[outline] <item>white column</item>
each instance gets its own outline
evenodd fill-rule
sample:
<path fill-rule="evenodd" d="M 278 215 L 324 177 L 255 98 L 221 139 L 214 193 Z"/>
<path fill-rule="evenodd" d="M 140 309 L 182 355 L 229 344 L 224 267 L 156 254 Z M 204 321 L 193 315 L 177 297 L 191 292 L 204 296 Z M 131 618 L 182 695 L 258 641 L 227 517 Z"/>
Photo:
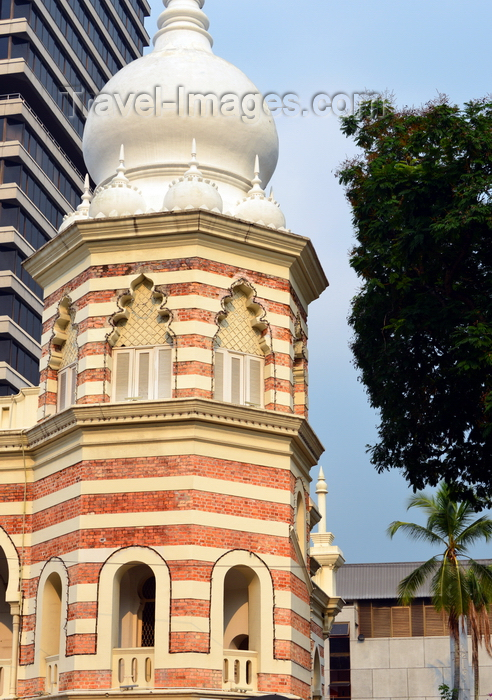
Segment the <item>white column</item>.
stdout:
<path fill-rule="evenodd" d="M 318 479 L 316 486 L 316 493 L 318 497 L 317 501 L 318 509 L 321 515 L 321 519 L 318 525 L 318 533 L 323 533 L 323 534 L 327 532 L 326 525 L 326 498 L 328 491 L 327 484 L 324 475 L 323 469 L 321 466 L 320 469 Z"/>

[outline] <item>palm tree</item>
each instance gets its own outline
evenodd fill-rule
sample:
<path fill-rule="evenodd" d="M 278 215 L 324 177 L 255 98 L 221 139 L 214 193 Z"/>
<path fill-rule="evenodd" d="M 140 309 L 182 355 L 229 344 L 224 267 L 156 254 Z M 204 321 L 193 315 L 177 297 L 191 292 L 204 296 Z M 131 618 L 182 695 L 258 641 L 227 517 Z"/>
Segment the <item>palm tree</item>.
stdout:
<path fill-rule="evenodd" d="M 412 601 L 421 585 L 430 578 L 433 604 L 436 610 L 447 614 L 450 637 L 454 645 L 453 696 L 458 699 L 460 690 L 460 631 L 468 617 L 472 639 L 479 641 L 488 634 L 484 619 L 489 603 L 492 599 L 492 568 L 476 562 L 467 555 L 468 548 L 479 539 L 492 540 L 492 520 L 485 515 L 474 520 L 475 514 L 469 503 L 455 501 L 451 486 L 441 481 L 434 496 L 419 491 L 409 499 L 408 508 L 418 507 L 428 516 L 426 526 L 396 520 L 388 527 L 388 533 L 392 538 L 398 530 L 403 530 L 410 538 L 441 547 L 443 551 L 418 567 L 399 583 L 398 592 L 400 603 L 407 605 Z"/>
<path fill-rule="evenodd" d="M 468 627 L 471 635 L 472 649 L 472 664 L 474 676 L 474 692 L 475 700 L 479 700 L 479 647 L 483 642 L 487 653 L 492 657 L 492 649 L 489 614 L 489 610 L 492 600 L 490 595 L 479 582 L 472 569 L 469 569 L 467 573 L 467 583 L 469 600 L 467 616 Z"/>

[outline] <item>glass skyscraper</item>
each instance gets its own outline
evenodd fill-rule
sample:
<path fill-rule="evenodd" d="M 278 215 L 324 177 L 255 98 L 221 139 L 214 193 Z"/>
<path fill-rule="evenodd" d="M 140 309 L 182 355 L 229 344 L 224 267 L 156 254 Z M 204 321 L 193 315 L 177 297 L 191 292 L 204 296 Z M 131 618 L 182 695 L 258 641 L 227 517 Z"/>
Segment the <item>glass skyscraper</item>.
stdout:
<path fill-rule="evenodd" d="M 0 0 L 0 395 L 16 394 L 22 386 L 37 385 L 41 330 L 41 290 L 22 268 L 22 261 L 56 234 L 64 215 L 79 204 L 83 186 L 82 132 L 90 101 L 114 73 L 141 54 L 148 40 L 143 21 L 151 12 L 147 0 Z"/>

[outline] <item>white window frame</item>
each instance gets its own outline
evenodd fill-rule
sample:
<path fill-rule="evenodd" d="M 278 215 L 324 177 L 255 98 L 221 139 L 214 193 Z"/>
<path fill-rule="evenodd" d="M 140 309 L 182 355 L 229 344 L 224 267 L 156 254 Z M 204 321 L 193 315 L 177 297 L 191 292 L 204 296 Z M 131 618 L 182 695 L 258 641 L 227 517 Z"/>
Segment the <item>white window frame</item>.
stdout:
<path fill-rule="evenodd" d="M 215 353 L 215 373 L 214 396 L 215 400 L 258 408 L 264 408 L 264 357 L 219 348 Z M 257 372 L 256 380 L 251 374 Z"/>
<path fill-rule="evenodd" d="M 113 349 L 112 396 L 112 402 L 122 402 L 172 399 L 172 348 L 168 346 L 139 346 Z M 127 374 L 125 391 L 125 374 Z M 126 367 L 122 364 L 126 362 Z"/>
<path fill-rule="evenodd" d="M 57 402 L 57 412 L 60 412 L 70 407 L 76 403 L 77 375 L 77 370 L 76 363 L 73 363 L 58 371 Z"/>

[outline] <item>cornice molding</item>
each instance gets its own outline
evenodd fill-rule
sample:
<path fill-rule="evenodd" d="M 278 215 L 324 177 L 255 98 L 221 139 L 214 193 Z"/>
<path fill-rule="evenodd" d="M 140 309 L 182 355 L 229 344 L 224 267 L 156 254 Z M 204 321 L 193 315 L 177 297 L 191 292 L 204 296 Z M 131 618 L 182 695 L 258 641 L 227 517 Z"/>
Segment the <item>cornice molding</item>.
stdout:
<path fill-rule="evenodd" d="M 297 443 L 297 448 L 303 452 L 306 460 L 315 465 L 324 449 L 311 427 L 306 420 L 296 415 L 280 413 L 203 399 L 177 399 L 165 401 L 134 402 L 122 404 L 105 403 L 73 406 L 62 413 L 56 414 L 27 430 L 0 431 L 0 452 L 20 450 L 22 445 L 29 451 L 39 447 L 68 434 L 75 430 L 96 428 L 111 427 L 119 425 L 131 427 L 152 423 L 171 424 L 186 421 L 192 421 L 211 424 L 236 427 L 248 431 L 253 431 L 287 436 Z"/>
<path fill-rule="evenodd" d="M 38 283 L 45 287 L 59 277 L 61 273 L 83 261 L 89 254 L 150 248 L 176 246 L 180 244 L 202 243 L 227 252 L 235 249 L 250 257 L 290 267 L 295 280 L 308 303 L 318 298 L 329 284 L 310 239 L 295 234 L 241 221 L 230 216 L 201 210 L 177 212 L 162 212 L 125 217 L 81 220 L 77 221 L 42 247 L 24 263 L 26 270 Z"/>

